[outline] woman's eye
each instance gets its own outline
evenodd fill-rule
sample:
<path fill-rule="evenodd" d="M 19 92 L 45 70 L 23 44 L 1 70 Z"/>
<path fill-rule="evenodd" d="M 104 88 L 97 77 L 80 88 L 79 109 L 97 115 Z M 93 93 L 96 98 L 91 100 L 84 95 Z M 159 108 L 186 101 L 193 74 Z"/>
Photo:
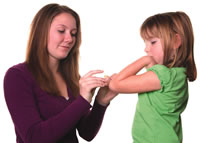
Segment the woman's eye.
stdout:
<path fill-rule="evenodd" d="M 58 30 L 59 33 L 64 33 L 66 31 L 62 30 Z"/>
<path fill-rule="evenodd" d="M 77 32 L 73 31 L 72 33 L 71 31 L 71 36 L 76 37 L 77 36 Z"/>
<path fill-rule="evenodd" d="M 77 33 L 71 33 L 71 36 L 75 37 L 76 35 L 77 37 Z"/>

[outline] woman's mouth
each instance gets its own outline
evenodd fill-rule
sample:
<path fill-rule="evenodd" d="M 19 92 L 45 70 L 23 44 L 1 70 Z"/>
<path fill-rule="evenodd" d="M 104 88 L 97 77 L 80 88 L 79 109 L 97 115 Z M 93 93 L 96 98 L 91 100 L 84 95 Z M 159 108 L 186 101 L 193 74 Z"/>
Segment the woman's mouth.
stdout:
<path fill-rule="evenodd" d="M 59 46 L 62 47 L 64 49 L 70 49 L 70 47 L 68 46 L 61 46 L 63 45 Z"/>

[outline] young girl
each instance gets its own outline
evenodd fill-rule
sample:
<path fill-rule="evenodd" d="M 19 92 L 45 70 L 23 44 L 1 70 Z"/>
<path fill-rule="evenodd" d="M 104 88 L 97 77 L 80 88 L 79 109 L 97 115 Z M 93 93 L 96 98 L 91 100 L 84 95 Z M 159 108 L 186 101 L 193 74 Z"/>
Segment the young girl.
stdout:
<path fill-rule="evenodd" d="M 193 48 L 194 40 L 192 26 L 190 19 L 184 12 L 170 12 L 168 13 L 163 13 L 152 16 L 145 20 L 141 27 L 141 36 L 144 40 L 146 46 L 144 51 L 148 54 L 142 57 L 129 65 L 115 76 L 110 82 L 109 87 L 112 90 L 119 93 L 139 93 L 139 98 L 136 109 L 132 131 L 133 138 L 135 143 L 182 143 L 182 135 L 181 114 L 186 107 L 188 99 L 188 81 L 195 81 L 197 74 L 193 52 Z M 148 68 L 145 73 L 137 75 L 138 72 L 144 68 Z"/>

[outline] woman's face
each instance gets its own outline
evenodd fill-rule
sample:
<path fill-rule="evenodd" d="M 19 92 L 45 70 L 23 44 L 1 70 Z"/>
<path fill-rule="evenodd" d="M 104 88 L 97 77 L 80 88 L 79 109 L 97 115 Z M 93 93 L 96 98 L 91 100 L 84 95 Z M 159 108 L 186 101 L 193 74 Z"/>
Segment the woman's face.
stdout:
<path fill-rule="evenodd" d="M 52 22 L 49 30 L 48 41 L 48 47 L 47 47 L 49 55 L 50 60 L 58 61 L 62 59 L 66 58 L 70 51 L 73 47 L 76 41 L 77 28 L 76 27 L 76 21 L 74 17 L 70 14 L 66 13 L 61 13 L 54 18 Z"/>

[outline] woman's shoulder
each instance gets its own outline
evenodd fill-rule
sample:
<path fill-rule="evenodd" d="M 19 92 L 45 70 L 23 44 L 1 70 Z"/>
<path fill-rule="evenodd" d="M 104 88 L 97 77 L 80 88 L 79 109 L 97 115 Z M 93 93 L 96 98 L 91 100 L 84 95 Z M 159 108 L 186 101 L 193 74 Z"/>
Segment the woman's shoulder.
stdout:
<path fill-rule="evenodd" d="M 24 62 L 20 63 L 19 63 L 15 65 L 14 65 L 8 69 L 8 71 L 11 70 L 26 71 L 27 71 L 27 64 Z"/>
<path fill-rule="evenodd" d="M 28 67 L 26 63 L 24 62 L 21 63 L 17 63 L 19 64 L 14 65 L 7 70 L 5 74 L 5 78 L 8 77 L 14 77 L 12 78 L 16 77 L 17 79 L 17 76 L 20 77 L 18 76 L 23 77 L 27 79 L 33 78 L 32 77 L 32 76 L 28 69 Z"/>

